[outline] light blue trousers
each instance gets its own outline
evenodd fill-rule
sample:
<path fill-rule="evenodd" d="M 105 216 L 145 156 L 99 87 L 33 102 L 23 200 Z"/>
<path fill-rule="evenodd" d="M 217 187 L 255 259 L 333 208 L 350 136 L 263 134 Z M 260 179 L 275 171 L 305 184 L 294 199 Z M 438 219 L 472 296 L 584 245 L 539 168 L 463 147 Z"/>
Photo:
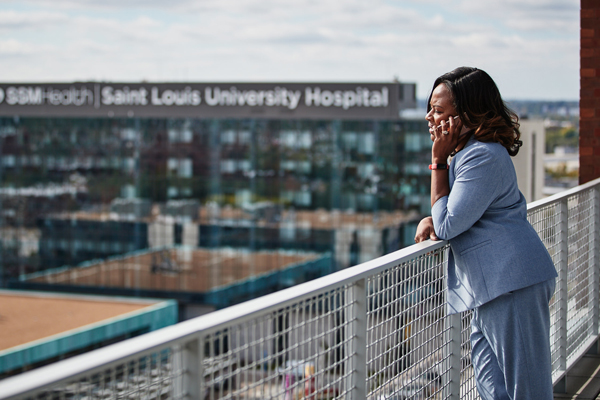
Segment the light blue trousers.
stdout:
<path fill-rule="evenodd" d="M 475 309 L 471 323 L 472 362 L 475 372 L 477 387 L 482 400 L 553 400 L 553 394 L 549 330 L 550 326 L 549 303 L 555 288 L 555 278 L 547 281 L 505 294 Z"/>

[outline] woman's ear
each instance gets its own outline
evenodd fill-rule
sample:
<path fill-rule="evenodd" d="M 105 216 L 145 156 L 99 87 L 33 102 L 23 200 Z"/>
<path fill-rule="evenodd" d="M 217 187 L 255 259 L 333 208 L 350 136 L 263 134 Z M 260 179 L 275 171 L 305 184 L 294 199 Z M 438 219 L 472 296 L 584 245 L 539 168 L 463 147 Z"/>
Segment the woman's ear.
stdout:
<path fill-rule="evenodd" d="M 466 114 L 464 112 L 463 114 L 459 114 L 460 119 L 462 123 L 462 127 L 461 132 L 462 133 L 469 130 L 473 128 L 473 125 Z"/>
<path fill-rule="evenodd" d="M 470 126 L 471 124 L 471 122 L 468 117 L 466 113 L 461 113 L 463 114 L 459 114 L 459 116 L 463 124 L 463 126 Z"/>

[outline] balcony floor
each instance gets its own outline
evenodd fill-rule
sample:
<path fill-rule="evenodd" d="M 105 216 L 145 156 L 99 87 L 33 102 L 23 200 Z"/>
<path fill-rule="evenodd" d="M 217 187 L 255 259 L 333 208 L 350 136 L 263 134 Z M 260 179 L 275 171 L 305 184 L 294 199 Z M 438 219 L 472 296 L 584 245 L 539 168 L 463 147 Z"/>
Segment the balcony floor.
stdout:
<path fill-rule="evenodd" d="M 587 354 L 567 373 L 567 393 L 554 393 L 554 400 L 600 400 L 600 354 Z"/>

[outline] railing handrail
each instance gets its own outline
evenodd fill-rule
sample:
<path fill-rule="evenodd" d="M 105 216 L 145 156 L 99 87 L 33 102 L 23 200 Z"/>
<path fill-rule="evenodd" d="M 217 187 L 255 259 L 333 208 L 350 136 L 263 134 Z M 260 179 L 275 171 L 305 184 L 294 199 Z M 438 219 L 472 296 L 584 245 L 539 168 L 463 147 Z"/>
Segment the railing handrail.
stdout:
<path fill-rule="evenodd" d="M 600 178 L 596 179 L 581 185 L 568 189 L 547 197 L 528 203 L 527 207 L 527 211 L 533 211 L 548 205 L 560 199 L 568 197 L 580 193 L 593 187 L 600 184 Z"/>
<path fill-rule="evenodd" d="M 262 313 L 283 308 L 308 295 L 317 296 L 340 287 L 344 285 L 403 262 L 414 259 L 443 247 L 448 243 L 442 240 L 433 242 L 429 240 L 399 250 L 380 257 L 326 276 L 220 310 L 121 342 L 110 345 L 90 352 L 49 365 L 0 381 L 0 399 L 10 397 L 28 391 L 37 389 L 52 383 L 59 383 L 68 379 L 102 370 L 116 363 L 122 363 L 137 357 L 185 340 L 199 333 L 210 333 L 219 329 L 225 323 L 238 323 L 250 319 L 258 313 Z"/>
<path fill-rule="evenodd" d="M 0 400 L 25 393 L 39 390 L 53 384 L 57 384 L 102 371 L 117 364 L 121 364 L 168 347 L 183 344 L 187 341 L 222 330 L 224 326 L 243 323 L 266 313 L 280 310 L 298 303 L 299 299 L 313 298 L 333 291 L 346 285 L 350 285 L 403 263 L 409 262 L 441 249 L 447 245 L 447 241 L 425 241 L 332 274 L 236 305 L 131 339 L 108 346 L 97 350 L 0 381 Z M 583 185 L 528 204 L 528 213 L 558 202 L 566 203 L 565 199 L 591 188 L 600 186 L 600 178 Z"/>

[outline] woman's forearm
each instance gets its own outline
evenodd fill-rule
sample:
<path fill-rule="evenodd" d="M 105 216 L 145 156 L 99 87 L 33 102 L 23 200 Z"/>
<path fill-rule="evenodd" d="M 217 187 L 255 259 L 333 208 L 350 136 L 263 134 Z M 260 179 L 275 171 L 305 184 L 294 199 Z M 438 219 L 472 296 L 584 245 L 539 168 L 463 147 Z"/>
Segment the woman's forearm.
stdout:
<path fill-rule="evenodd" d="M 439 169 L 433 169 L 431 175 L 431 207 L 442 197 L 449 195 L 450 191 L 449 180 L 449 172 L 448 168 L 439 168 L 440 164 L 447 166 L 450 154 L 455 151 L 458 145 L 459 133 L 464 128 L 460 120 L 456 125 L 451 118 L 449 125 L 442 123 L 441 133 L 439 128 L 432 131 L 433 141 L 431 157 L 432 164 L 437 166 Z"/>
<path fill-rule="evenodd" d="M 431 175 L 431 207 L 442 197 L 449 195 L 450 191 L 449 182 L 449 173 L 448 169 L 433 169 Z M 438 161 L 441 163 L 447 161 Z"/>

